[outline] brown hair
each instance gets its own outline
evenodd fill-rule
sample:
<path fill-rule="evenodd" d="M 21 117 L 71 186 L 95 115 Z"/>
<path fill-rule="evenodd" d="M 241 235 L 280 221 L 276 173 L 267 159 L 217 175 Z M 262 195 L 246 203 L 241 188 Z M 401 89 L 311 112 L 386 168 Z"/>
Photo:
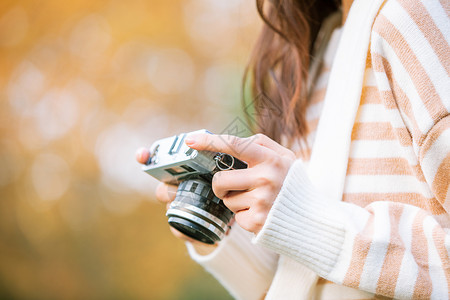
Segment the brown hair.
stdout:
<path fill-rule="evenodd" d="M 243 105 L 246 112 L 247 120 L 254 131 L 261 132 L 279 142 L 284 135 L 289 145 L 297 138 L 304 139 L 308 130 L 305 118 L 305 113 L 307 105 L 306 83 L 313 44 L 322 22 L 329 14 L 338 9 L 338 5 L 335 0 L 268 0 L 256 0 L 256 5 L 259 13 L 264 22 L 262 30 L 256 43 L 244 76 L 243 87 Z M 252 103 L 248 104 L 245 98 L 246 81 L 250 81 Z M 249 105 L 255 117 L 252 121 L 248 114 Z"/>

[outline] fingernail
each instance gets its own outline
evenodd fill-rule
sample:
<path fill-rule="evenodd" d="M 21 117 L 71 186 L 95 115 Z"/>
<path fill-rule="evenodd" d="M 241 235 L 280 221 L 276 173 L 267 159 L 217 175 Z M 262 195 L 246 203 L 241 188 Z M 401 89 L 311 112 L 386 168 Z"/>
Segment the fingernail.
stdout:
<path fill-rule="evenodd" d="M 141 147 L 143 148 L 139 148 L 136 152 L 136 159 L 139 163 L 144 164 L 149 160 L 150 154 L 149 150 L 147 148 Z"/>
<path fill-rule="evenodd" d="M 190 135 L 186 136 L 185 140 L 185 144 L 189 146 L 191 146 L 195 144 L 196 140 L 194 136 Z"/>

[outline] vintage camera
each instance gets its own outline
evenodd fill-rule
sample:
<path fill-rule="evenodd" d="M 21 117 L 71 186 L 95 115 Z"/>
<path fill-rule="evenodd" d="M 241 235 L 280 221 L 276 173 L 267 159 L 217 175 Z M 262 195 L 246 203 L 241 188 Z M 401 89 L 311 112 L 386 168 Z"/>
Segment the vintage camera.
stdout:
<path fill-rule="evenodd" d="M 206 130 L 200 130 L 189 133 L 185 133 L 156 141 L 151 147 L 149 161 L 143 166 L 143 170 L 160 181 L 171 184 L 179 184 L 175 199 L 171 204 L 166 214 L 170 225 L 191 238 L 207 244 L 213 244 L 223 238 L 228 229 L 228 225 L 234 213 L 224 205 L 223 201 L 214 195 L 211 184 L 213 175 L 219 171 L 248 168 L 246 163 L 228 154 L 206 151 L 198 151 L 188 147 L 183 141 L 188 134 L 201 133 L 211 133 Z"/>

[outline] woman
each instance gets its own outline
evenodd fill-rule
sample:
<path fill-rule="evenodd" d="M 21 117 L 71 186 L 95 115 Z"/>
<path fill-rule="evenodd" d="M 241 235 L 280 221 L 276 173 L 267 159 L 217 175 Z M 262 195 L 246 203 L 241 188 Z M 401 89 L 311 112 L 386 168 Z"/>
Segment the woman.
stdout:
<path fill-rule="evenodd" d="M 249 68 L 254 95 L 264 95 L 255 106 L 260 116 L 256 123 L 257 130 L 264 133 L 245 139 L 228 136 L 202 135 L 191 136 L 185 140 L 191 148 L 229 153 L 248 163 L 250 168 L 217 173 L 213 180 L 214 193 L 235 213 L 235 223 L 227 236 L 218 245 L 206 246 L 188 240 L 187 245 L 192 257 L 209 271 L 238 299 L 372 299 L 375 295 L 404 299 L 448 299 L 450 291 L 450 78 L 450 8 L 447 0 L 368 0 L 342 1 L 343 29 L 335 29 L 330 39 L 325 38 L 334 28 L 336 4 L 330 1 L 274 1 L 256 1 L 265 23 Z M 157 198 L 164 203 L 172 201 L 176 187 L 160 185 L 157 190 Z M 283 112 L 279 118 L 270 111 L 273 104 Z M 137 160 L 144 164 L 148 152 L 140 151 Z M 182 239 L 188 239 L 175 232 Z"/>

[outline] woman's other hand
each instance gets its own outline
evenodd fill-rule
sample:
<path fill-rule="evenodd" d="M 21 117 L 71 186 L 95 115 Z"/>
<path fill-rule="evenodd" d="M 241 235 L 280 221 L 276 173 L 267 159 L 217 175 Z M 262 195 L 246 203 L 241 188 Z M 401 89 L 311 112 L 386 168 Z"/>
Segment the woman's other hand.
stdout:
<path fill-rule="evenodd" d="M 169 208 L 170 204 L 175 198 L 178 187 L 179 186 L 168 184 L 161 182 L 157 187 L 155 193 L 158 201 L 165 204 L 167 209 Z M 174 228 L 170 226 L 170 229 L 173 235 L 182 240 L 185 241 L 191 242 L 194 246 L 199 254 L 205 255 L 211 252 L 215 247 L 215 245 L 208 245 L 197 241 L 185 235 L 179 231 Z M 146 148 L 139 148 L 136 152 L 136 160 L 141 164 L 145 164 L 149 161 L 150 154 L 149 150 Z"/>

